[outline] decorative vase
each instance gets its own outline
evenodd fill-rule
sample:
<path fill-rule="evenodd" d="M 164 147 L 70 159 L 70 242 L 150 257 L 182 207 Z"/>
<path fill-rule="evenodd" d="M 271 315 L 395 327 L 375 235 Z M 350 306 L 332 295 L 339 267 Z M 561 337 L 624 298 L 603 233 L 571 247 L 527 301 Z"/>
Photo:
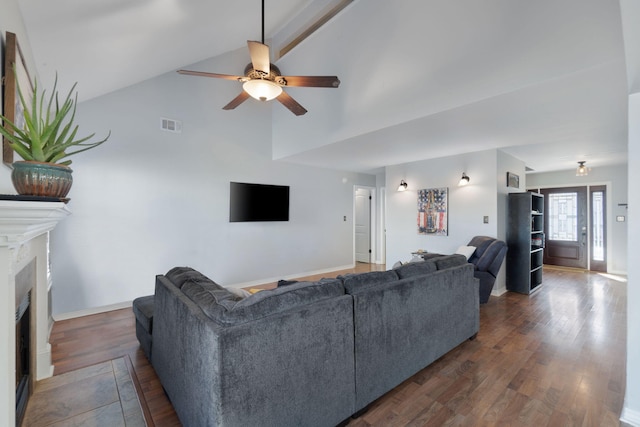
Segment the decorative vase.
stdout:
<path fill-rule="evenodd" d="M 29 161 L 18 161 L 13 163 L 12 180 L 14 186 L 19 195 L 41 196 L 61 198 L 65 198 L 69 191 L 73 182 L 72 175 L 72 170 L 70 167 L 58 164 Z"/>

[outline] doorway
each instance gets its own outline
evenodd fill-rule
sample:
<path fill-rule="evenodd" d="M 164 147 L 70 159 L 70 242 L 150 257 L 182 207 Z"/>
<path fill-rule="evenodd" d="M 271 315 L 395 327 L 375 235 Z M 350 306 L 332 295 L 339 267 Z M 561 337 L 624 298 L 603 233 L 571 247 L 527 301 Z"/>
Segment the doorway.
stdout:
<path fill-rule="evenodd" d="M 375 217 L 374 209 L 375 203 L 375 188 L 358 186 L 354 188 L 354 258 L 355 262 L 371 263 L 375 263 L 375 255 L 374 251 L 375 243 L 375 235 L 374 231 Z"/>
<path fill-rule="evenodd" d="M 606 185 L 596 186 L 568 187 L 541 189 L 540 193 L 544 194 L 545 216 L 545 235 L 544 264 L 561 266 L 599 271 L 606 271 L 607 267 L 606 258 Z"/>

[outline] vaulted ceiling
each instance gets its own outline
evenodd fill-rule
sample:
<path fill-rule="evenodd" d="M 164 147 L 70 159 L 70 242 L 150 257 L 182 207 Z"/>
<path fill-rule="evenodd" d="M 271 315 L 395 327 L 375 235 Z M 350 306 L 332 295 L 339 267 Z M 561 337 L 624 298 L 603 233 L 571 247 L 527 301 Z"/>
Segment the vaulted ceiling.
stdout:
<path fill-rule="evenodd" d="M 627 87 L 619 1 L 610 0 L 399 0 L 355 0 L 276 63 L 286 75 L 338 75 L 342 83 L 339 90 L 292 88 L 287 91 L 310 111 L 298 118 L 280 105 L 273 104 L 273 157 L 315 166 L 370 172 L 387 165 L 495 148 L 499 148 L 519 158 L 535 171 L 572 169 L 583 159 L 591 167 L 627 162 Z M 35 0 L 19 0 L 39 76 L 43 78 L 57 71 L 64 85 L 78 80 L 83 99 L 92 98 L 245 46 L 248 39 L 260 40 L 260 1 L 228 2 L 196 0 L 97 0 L 88 2 Z M 265 33 L 273 53 L 341 0 L 266 0 Z M 243 114 L 242 105 L 227 114 Z M 211 79 L 211 85 L 230 83 Z M 202 70 L 233 73 L 233 70 Z M 221 107 L 230 100 L 220 99 Z"/>

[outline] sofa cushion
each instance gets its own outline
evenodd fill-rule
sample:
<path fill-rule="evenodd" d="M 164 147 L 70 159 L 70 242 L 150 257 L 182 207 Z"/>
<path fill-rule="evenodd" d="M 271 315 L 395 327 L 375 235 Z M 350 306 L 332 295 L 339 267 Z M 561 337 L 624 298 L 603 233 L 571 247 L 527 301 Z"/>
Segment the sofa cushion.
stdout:
<path fill-rule="evenodd" d="M 434 258 L 433 261 L 436 265 L 438 270 L 441 270 L 449 268 L 458 266 L 467 263 L 467 259 L 464 255 L 456 254 L 446 255 L 436 258 Z"/>
<path fill-rule="evenodd" d="M 169 279 L 177 288 L 181 289 L 183 285 L 187 282 L 191 280 L 200 280 L 211 281 L 208 278 L 198 271 L 192 268 L 188 267 L 174 267 L 165 274 L 165 277 Z"/>
<path fill-rule="evenodd" d="M 182 289 L 185 294 L 198 305 L 207 316 L 217 323 L 223 325 L 241 324 L 294 308 L 337 296 L 344 295 L 344 288 L 340 280 L 334 279 L 323 279 L 317 282 L 300 282 L 286 286 L 260 291 L 242 300 L 224 289 L 215 289 L 216 283 L 204 283 L 196 281 L 192 281 L 185 283 Z"/>
<path fill-rule="evenodd" d="M 377 285 L 383 283 L 387 283 L 399 280 L 399 277 L 396 271 L 392 270 L 385 271 L 375 271 L 363 273 L 349 274 L 338 276 L 338 278 L 344 284 L 345 290 L 349 294 L 353 292 L 356 288 L 360 290 L 364 288 Z"/>
<path fill-rule="evenodd" d="M 228 290 L 205 277 L 204 279 L 200 278 L 196 278 L 185 281 L 181 289 L 183 293 L 193 301 L 202 307 L 209 304 L 215 304 L 226 308 L 227 309 L 232 309 L 241 298 Z"/>
<path fill-rule="evenodd" d="M 418 276 L 431 273 L 438 269 L 434 261 L 432 260 L 422 262 L 408 263 L 401 266 L 395 269 L 395 271 L 400 279 Z"/>

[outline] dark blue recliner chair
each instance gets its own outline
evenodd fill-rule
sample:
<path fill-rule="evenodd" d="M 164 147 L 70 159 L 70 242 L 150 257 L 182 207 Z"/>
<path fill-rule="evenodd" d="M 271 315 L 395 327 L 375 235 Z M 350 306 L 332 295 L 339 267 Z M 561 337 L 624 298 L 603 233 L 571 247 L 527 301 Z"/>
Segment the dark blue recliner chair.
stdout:
<path fill-rule="evenodd" d="M 505 242 L 488 236 L 475 236 L 467 245 L 476 247 L 475 251 L 467 260 L 475 266 L 474 277 L 479 278 L 479 292 L 481 304 L 487 303 L 495 282 L 496 277 L 505 258 L 507 250 L 507 246 Z"/>

